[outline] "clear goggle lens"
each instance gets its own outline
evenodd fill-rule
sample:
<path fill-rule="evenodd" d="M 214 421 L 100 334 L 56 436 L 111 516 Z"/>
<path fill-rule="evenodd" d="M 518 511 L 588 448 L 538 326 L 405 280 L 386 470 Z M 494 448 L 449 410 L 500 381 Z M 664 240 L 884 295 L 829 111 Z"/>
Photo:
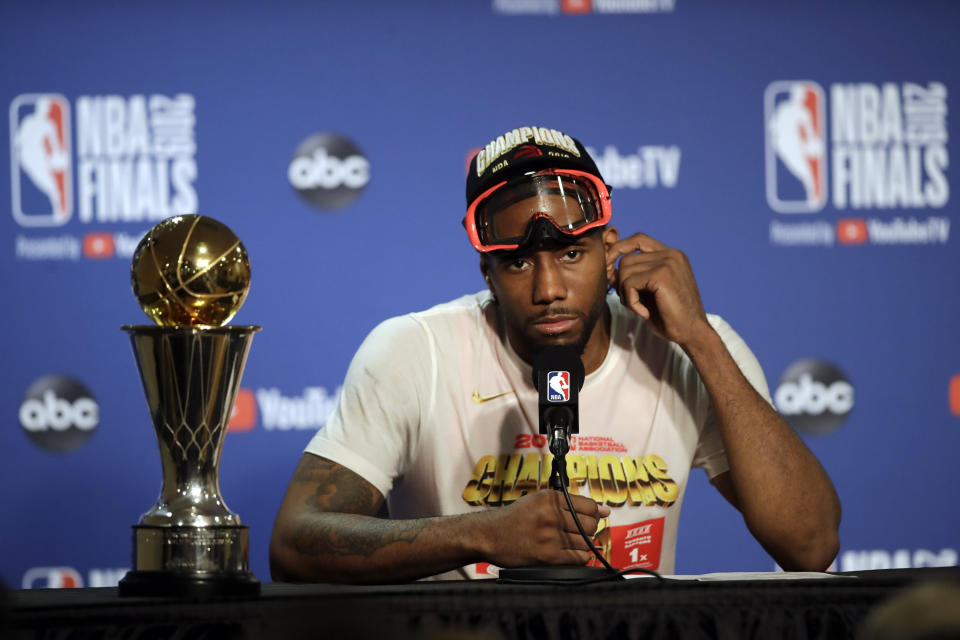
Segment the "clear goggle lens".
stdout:
<path fill-rule="evenodd" d="M 545 218 L 564 234 L 576 236 L 607 223 L 610 217 L 609 192 L 601 180 L 585 172 L 556 170 L 531 174 L 516 180 L 499 184 L 477 198 L 469 208 L 464 222 L 475 248 L 482 252 L 517 248 L 523 243 L 535 220 Z"/>

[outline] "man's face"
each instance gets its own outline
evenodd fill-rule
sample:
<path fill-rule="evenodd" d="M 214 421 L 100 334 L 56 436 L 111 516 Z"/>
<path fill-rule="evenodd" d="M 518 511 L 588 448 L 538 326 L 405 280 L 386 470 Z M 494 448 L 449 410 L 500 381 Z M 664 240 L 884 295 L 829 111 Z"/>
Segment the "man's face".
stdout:
<path fill-rule="evenodd" d="M 570 245 L 546 239 L 528 249 L 484 255 L 481 268 L 497 300 L 505 322 L 507 334 L 513 347 L 524 360 L 530 362 L 543 347 L 554 345 L 572 345 L 588 359 L 584 349 L 597 348 L 590 341 L 599 320 L 604 316 L 607 285 L 605 253 L 605 237 L 616 237 L 616 231 L 611 228 L 588 233 Z M 604 341 L 600 355 L 601 360 L 606 348 Z M 602 333 L 606 336 L 605 324 Z"/>

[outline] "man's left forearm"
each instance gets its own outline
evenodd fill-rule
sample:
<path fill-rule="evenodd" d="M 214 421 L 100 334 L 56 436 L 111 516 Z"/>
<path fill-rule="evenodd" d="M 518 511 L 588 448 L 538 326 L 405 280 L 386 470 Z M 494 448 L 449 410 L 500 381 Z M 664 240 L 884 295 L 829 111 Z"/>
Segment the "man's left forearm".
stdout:
<path fill-rule="evenodd" d="M 821 465 L 797 435 L 756 391 L 742 373 L 719 336 L 709 324 L 696 332 L 683 347 L 698 370 L 710 396 L 730 467 L 730 477 L 736 505 L 740 510 L 750 531 L 783 568 L 789 570 L 822 570 L 827 568 L 839 549 L 838 530 L 841 513 L 840 503 L 832 483 Z"/>

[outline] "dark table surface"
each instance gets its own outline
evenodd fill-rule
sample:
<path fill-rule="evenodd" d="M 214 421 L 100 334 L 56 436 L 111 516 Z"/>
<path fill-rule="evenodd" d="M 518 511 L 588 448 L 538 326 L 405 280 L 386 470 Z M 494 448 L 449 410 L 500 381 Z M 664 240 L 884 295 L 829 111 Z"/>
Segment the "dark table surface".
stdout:
<path fill-rule="evenodd" d="M 6 592 L 3 635 L 16 638 L 298 638 L 333 637 L 343 639 L 374 637 L 499 638 L 853 638 L 869 612 L 883 601 L 918 582 L 946 581 L 960 583 L 960 567 L 853 572 L 823 579 L 729 579 L 721 581 L 657 581 L 651 578 L 585 585 L 531 585 L 499 584 L 494 581 L 434 582 L 371 586 L 265 583 L 257 597 L 206 599 L 120 598 L 115 588 L 21 590 Z"/>

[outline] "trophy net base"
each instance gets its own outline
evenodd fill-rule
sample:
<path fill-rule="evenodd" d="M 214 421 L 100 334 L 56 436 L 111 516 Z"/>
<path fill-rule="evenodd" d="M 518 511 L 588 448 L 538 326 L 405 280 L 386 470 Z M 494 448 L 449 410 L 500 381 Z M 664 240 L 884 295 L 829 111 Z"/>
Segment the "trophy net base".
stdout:
<path fill-rule="evenodd" d="M 119 594 L 123 596 L 204 597 L 257 595 L 260 584 L 248 569 L 248 528 L 244 526 L 174 527 L 135 525 L 133 536 L 134 540 L 133 569 L 119 582 Z"/>

